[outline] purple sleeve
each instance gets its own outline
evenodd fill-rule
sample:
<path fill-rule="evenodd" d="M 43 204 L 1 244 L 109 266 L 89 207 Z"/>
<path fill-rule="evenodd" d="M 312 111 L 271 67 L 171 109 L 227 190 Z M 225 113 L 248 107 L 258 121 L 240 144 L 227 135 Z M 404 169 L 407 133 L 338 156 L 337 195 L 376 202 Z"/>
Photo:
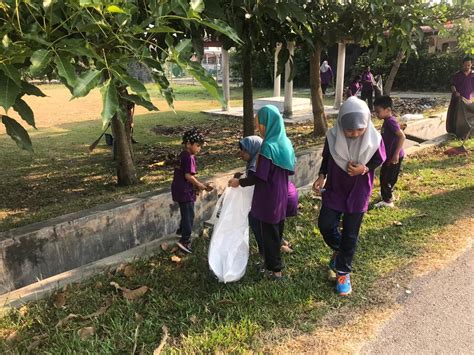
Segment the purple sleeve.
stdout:
<path fill-rule="evenodd" d="M 400 127 L 397 121 L 393 118 L 388 120 L 387 119 L 387 124 L 386 128 L 388 128 L 391 132 L 395 134 L 396 132 L 400 131 Z"/>
<path fill-rule="evenodd" d="M 259 155 L 258 158 L 257 169 L 255 173 L 255 176 L 259 178 L 261 180 L 266 182 L 268 179 L 269 174 L 272 163 L 271 161 L 262 155 Z"/>
<path fill-rule="evenodd" d="M 329 148 L 327 139 L 326 138 L 322 154 L 322 161 L 319 172 L 318 174 L 322 174 L 327 175 L 328 168 L 329 152 Z"/>
<path fill-rule="evenodd" d="M 374 154 L 370 160 L 366 165 L 369 169 L 373 171 L 374 170 L 381 165 L 386 159 L 386 155 L 385 146 L 383 142 L 383 140 L 381 140 L 380 146 L 379 148 Z"/>
<path fill-rule="evenodd" d="M 189 153 L 187 154 L 182 154 L 181 157 L 181 168 L 185 175 L 186 174 L 188 173 L 193 175 L 197 173 L 195 157 L 189 154 Z"/>

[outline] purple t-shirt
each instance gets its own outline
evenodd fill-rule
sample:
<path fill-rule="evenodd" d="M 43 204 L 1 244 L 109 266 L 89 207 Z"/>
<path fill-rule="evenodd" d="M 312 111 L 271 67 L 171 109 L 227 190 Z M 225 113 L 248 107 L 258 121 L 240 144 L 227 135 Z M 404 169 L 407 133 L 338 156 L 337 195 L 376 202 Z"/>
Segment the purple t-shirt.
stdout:
<path fill-rule="evenodd" d="M 469 100 L 474 96 L 474 75 L 472 72 L 466 75 L 461 71 L 459 71 L 453 75 L 451 83 L 455 87 L 457 92 L 459 92 L 461 96 Z"/>
<path fill-rule="evenodd" d="M 333 77 L 333 73 L 331 68 L 329 66 L 329 69 L 325 72 L 320 71 L 321 83 L 322 84 L 327 84 L 331 83 L 331 81 Z"/>
<path fill-rule="evenodd" d="M 198 172 L 197 171 L 195 156 L 190 154 L 188 151 L 185 150 L 180 153 L 179 159 L 179 166 L 175 167 L 173 179 L 171 186 L 172 197 L 173 201 L 178 202 L 194 202 L 196 199 L 196 195 L 194 189 L 193 184 L 187 181 L 185 177 L 187 173 L 194 175 Z"/>
<path fill-rule="evenodd" d="M 373 89 L 373 84 L 374 78 L 371 72 L 367 72 L 367 71 L 363 73 L 361 77 L 362 84 L 362 88 L 361 90 L 366 92 L 368 91 L 372 91 Z"/>
<path fill-rule="evenodd" d="M 358 82 L 352 82 L 349 86 L 348 92 L 348 96 L 355 96 L 360 89 L 361 88 L 361 84 Z"/>
<path fill-rule="evenodd" d="M 387 119 L 385 119 L 383 124 L 381 128 L 381 133 L 383 141 L 385 146 L 387 159 L 388 160 L 392 158 L 395 152 L 398 141 L 398 137 L 396 136 L 396 132 L 400 131 L 400 127 L 395 117 L 393 115 Z M 403 147 L 399 153 L 399 157 L 404 157 L 404 152 Z"/>
<path fill-rule="evenodd" d="M 298 204 L 298 192 L 294 184 L 289 179 L 288 182 L 288 200 L 286 216 L 287 217 L 297 216 Z"/>
<path fill-rule="evenodd" d="M 331 155 L 326 142 L 323 152 L 323 160 L 327 160 L 327 178 L 325 188 L 327 190 L 322 193 L 322 201 L 323 205 L 338 212 L 347 213 L 359 213 L 367 211 L 370 197 L 373 188 L 374 174 L 374 168 L 370 169 L 366 175 L 350 176 L 347 172 L 343 170 L 336 164 Z M 373 167 L 381 165 L 385 159 L 385 148 L 382 140 L 379 149 L 366 165 Z"/>
<path fill-rule="evenodd" d="M 259 154 L 257 168 L 255 175 L 258 179 L 255 185 L 252 202 L 251 213 L 253 217 L 263 222 L 271 224 L 277 224 L 286 218 L 288 201 L 288 181 L 289 171 L 274 165 L 271 160 Z"/>

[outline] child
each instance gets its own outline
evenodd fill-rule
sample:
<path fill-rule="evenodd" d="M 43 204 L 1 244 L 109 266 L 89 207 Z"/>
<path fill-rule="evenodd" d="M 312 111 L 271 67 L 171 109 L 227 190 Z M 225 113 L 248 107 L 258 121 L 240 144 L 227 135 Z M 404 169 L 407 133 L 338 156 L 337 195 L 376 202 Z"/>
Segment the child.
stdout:
<path fill-rule="evenodd" d="M 276 106 L 266 105 L 258 111 L 256 118 L 256 125 L 262 137 L 263 141 L 257 160 L 256 172 L 251 176 L 243 179 L 232 178 L 228 185 L 234 187 L 255 185 L 250 215 L 257 220 L 256 227 L 260 232 L 266 268 L 269 272 L 269 277 L 279 281 L 282 277 L 282 271 L 283 267 L 280 249 L 288 202 L 288 176 L 294 173 L 295 159 L 294 151 L 291 142 L 286 135 L 283 119 Z"/>
<path fill-rule="evenodd" d="M 394 207 L 393 198 L 393 193 L 394 187 L 397 181 L 401 166 L 402 161 L 404 156 L 403 145 L 405 141 L 405 135 L 392 113 L 393 102 L 389 96 L 381 96 L 374 101 L 375 112 L 378 118 L 384 120 L 381 130 L 382 137 L 386 150 L 387 159 L 381 167 L 380 176 L 381 193 L 382 199 L 379 203 L 375 204 L 375 208 L 386 207 Z"/>
<path fill-rule="evenodd" d="M 192 129 L 184 133 L 182 144 L 184 144 L 184 148 L 179 157 L 179 166 L 175 167 L 173 179 L 171 186 L 172 197 L 173 201 L 178 202 L 180 210 L 181 216 L 180 226 L 177 232 L 181 237 L 177 244 L 180 249 L 187 253 L 192 252 L 190 239 L 193 225 L 194 215 L 194 203 L 196 200 L 196 194 L 195 189 L 199 191 L 205 190 L 210 192 L 213 188 L 208 184 L 204 184 L 198 181 L 194 175 L 197 173 L 195 155 L 199 153 L 204 142 L 204 136 L 196 129 Z"/>
<path fill-rule="evenodd" d="M 354 79 L 350 84 L 347 91 L 347 97 L 356 96 L 357 96 L 360 91 L 361 87 L 361 82 L 360 84 L 361 79 L 360 75 L 356 75 Z"/>
<path fill-rule="evenodd" d="M 255 135 L 251 136 L 247 136 L 239 141 L 239 146 L 240 150 L 239 155 L 241 159 L 247 162 L 245 173 L 245 177 L 250 177 L 254 175 L 256 171 L 257 157 L 263 141 L 261 137 Z M 286 217 L 296 216 L 298 207 L 298 193 L 294 184 L 288 179 L 288 201 Z M 249 225 L 256 239 L 259 253 L 263 260 L 264 258 L 263 244 L 259 226 L 259 221 L 249 213 Z M 282 237 L 282 250 L 289 252 L 291 252 L 291 244 Z M 240 173 L 236 173 L 233 177 L 238 178 L 243 175 Z"/>
<path fill-rule="evenodd" d="M 376 130 L 370 119 L 370 111 L 365 102 L 355 97 L 349 97 L 341 107 L 335 126 L 327 132 L 325 145 L 323 151 L 323 159 L 318 178 L 313 185 L 313 190 L 322 193 L 322 205 L 318 221 L 318 226 L 326 244 L 334 251 L 329 264 L 330 270 L 336 273 L 337 282 L 335 291 L 340 295 L 348 295 L 351 291 L 350 274 L 352 270 L 352 263 L 357 244 L 359 231 L 364 214 L 367 210 L 370 196 L 373 188 L 374 170 L 385 160 L 385 151 L 381 136 Z M 342 215 L 342 232 L 338 227 Z"/>

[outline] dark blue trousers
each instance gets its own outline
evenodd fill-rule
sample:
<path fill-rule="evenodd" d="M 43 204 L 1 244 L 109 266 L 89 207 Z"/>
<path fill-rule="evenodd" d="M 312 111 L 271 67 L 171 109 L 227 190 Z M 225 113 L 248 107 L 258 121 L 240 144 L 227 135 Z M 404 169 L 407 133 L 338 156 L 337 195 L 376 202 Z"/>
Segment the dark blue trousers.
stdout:
<path fill-rule="evenodd" d="M 192 230 L 193 226 L 194 216 L 194 202 L 180 202 L 179 204 L 181 219 L 179 230 L 181 237 L 181 242 L 189 242 L 190 240 Z"/>
<path fill-rule="evenodd" d="M 332 249 L 338 252 L 336 259 L 336 271 L 342 273 L 350 273 L 352 270 L 352 263 L 355 253 L 358 240 L 359 232 L 364 213 L 344 213 L 336 211 L 326 207 L 323 204 L 318 220 L 318 226 L 326 244 Z M 338 229 L 342 216 L 342 230 Z"/>

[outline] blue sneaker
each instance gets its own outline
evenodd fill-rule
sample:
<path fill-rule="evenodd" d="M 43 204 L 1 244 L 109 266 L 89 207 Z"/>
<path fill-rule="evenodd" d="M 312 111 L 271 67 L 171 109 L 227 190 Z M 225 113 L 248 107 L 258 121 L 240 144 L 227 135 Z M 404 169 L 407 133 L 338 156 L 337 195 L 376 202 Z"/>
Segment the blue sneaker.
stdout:
<path fill-rule="evenodd" d="M 338 272 L 337 277 L 336 292 L 341 296 L 345 296 L 349 295 L 352 291 L 350 278 L 350 274 L 339 274 Z"/>
<path fill-rule="evenodd" d="M 334 251 L 332 256 L 329 262 L 328 267 L 329 267 L 328 274 L 328 279 L 332 281 L 335 281 L 336 279 L 336 257 L 338 253 L 337 251 Z"/>

